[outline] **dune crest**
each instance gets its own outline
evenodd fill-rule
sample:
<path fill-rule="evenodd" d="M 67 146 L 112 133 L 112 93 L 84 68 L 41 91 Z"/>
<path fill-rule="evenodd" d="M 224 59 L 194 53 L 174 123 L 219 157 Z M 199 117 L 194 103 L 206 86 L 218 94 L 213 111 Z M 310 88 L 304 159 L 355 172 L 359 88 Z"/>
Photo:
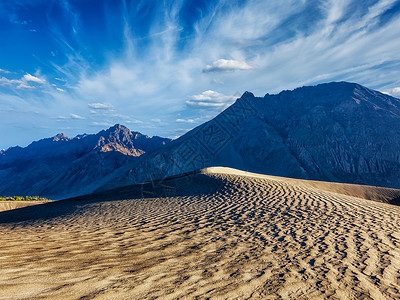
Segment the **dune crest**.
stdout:
<path fill-rule="evenodd" d="M 210 167 L 202 170 L 203 173 L 215 173 L 236 175 L 274 180 L 280 180 L 291 183 L 303 185 L 321 190 L 323 191 L 336 193 L 374 201 L 392 204 L 396 205 L 400 205 L 400 190 L 388 188 L 363 185 L 352 184 L 331 182 L 308 180 L 297 179 L 274 176 L 258 174 L 231 168 L 223 167 Z"/>

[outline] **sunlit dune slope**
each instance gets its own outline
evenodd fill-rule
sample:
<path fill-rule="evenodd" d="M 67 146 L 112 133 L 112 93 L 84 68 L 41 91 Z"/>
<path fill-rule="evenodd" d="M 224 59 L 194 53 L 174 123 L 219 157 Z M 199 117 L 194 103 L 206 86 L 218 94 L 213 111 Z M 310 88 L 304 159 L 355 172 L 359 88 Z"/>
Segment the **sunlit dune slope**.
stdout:
<path fill-rule="evenodd" d="M 36 297 L 54 299 L 156 299 L 197 298 L 235 299 L 261 298 L 266 299 L 323 298 L 354 299 L 392 299 L 400 296 L 400 207 L 359 197 L 395 203 L 400 191 L 379 188 L 304 181 L 253 174 L 226 168 L 211 168 L 156 182 L 133 186 L 98 194 L 0 213 L 0 299 L 32 299 Z"/>
<path fill-rule="evenodd" d="M 25 207 L 44 203 L 46 202 L 34 201 L 0 201 L 0 212 L 8 210 L 11 210 Z"/>

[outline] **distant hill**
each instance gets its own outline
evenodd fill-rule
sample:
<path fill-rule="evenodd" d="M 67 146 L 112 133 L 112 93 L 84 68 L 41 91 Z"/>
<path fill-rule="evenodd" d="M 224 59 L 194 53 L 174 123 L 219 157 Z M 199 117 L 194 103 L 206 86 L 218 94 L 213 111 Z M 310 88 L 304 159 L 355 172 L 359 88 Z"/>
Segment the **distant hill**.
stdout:
<path fill-rule="evenodd" d="M 303 87 L 273 95 L 268 94 L 263 97 L 255 97 L 252 93 L 246 92 L 232 105 L 213 119 L 197 127 L 166 146 L 125 165 L 114 172 L 100 190 L 156 179 L 213 166 L 230 167 L 265 174 L 297 178 L 381 186 L 385 187 L 400 188 L 400 100 L 354 83 L 342 82 L 333 82 L 315 86 Z"/>
<path fill-rule="evenodd" d="M 102 184 L 102 180 L 115 170 L 128 163 L 132 163 L 143 154 L 159 148 L 170 142 L 170 139 L 158 137 L 150 137 L 137 132 L 132 132 L 124 126 L 118 124 L 108 129 L 92 135 L 80 135 L 74 138 L 70 138 L 61 133 L 51 138 L 43 139 L 32 143 L 25 148 L 15 147 L 0 151 L 0 195 L 38 195 L 50 197 L 56 199 L 90 192 L 97 186 Z"/>

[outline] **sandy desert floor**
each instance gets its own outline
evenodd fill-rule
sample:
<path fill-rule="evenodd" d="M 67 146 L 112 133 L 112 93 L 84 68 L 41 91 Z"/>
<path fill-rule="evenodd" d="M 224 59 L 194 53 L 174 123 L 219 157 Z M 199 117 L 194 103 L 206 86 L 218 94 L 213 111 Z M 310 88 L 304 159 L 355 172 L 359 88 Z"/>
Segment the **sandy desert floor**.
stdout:
<path fill-rule="evenodd" d="M 359 193 L 363 196 L 362 187 L 355 187 L 352 196 L 335 193 L 331 185 L 328 192 L 320 189 L 316 183 L 308 185 L 302 181 L 243 173 L 223 168 L 212 168 L 206 171 L 165 181 L 157 184 L 131 187 L 115 197 L 132 196 L 129 200 L 110 200 L 111 194 L 61 201 L 0 213 L 0 299 L 246 299 L 250 298 L 275 299 L 400 299 L 400 207 L 355 197 Z M 396 191 L 391 190 L 389 194 L 395 198 Z M 380 198 L 383 190 L 375 193 Z M 348 185 L 344 190 L 352 192 Z"/>
<path fill-rule="evenodd" d="M 29 206 L 41 204 L 47 202 L 35 201 L 0 201 L 0 212 L 13 209 L 21 208 Z"/>

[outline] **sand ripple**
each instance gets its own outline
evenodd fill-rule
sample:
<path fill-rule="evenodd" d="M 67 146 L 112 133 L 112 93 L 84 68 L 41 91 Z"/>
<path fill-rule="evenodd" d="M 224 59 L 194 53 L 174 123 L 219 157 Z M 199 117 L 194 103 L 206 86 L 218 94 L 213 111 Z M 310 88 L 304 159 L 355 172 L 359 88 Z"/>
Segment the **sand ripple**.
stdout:
<path fill-rule="evenodd" d="M 178 299 L 246 299 L 250 298 L 275 299 L 400 299 L 400 207 L 320 190 L 313 187 L 270 177 L 250 177 L 226 173 L 197 174 L 176 179 L 168 183 L 178 190 L 178 196 L 108 201 L 96 199 L 45 204 L 42 209 L 30 208 L 0 214 L 0 299 Z M 32 214 L 32 218 L 26 218 L 18 222 L 11 221 L 17 215 Z M 46 205 L 54 211 L 55 205 L 59 205 L 58 214 L 47 214 Z"/>

